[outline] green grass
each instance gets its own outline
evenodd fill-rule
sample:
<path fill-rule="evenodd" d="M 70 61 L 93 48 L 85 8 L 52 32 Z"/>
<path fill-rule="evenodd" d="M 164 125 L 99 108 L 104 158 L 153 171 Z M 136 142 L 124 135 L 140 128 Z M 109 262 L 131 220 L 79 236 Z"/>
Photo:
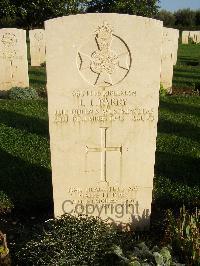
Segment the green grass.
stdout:
<path fill-rule="evenodd" d="M 44 67 L 33 67 L 29 64 L 31 64 L 30 49 L 30 42 L 28 37 L 27 40 L 27 47 L 28 55 L 29 73 L 29 79 L 30 87 L 37 88 L 45 88 L 46 86 L 46 68 Z"/>
<path fill-rule="evenodd" d="M 0 180 L 1 188 L 13 201 L 16 208 L 24 209 L 37 208 L 43 209 L 49 207 L 52 199 L 51 184 L 50 156 L 48 127 L 47 102 L 43 100 L 39 101 L 23 101 L 1 100 L 0 105 Z"/>
<path fill-rule="evenodd" d="M 38 101 L 22 101 L 0 100 L 0 190 L 4 191 L 11 199 L 17 209 L 29 210 L 32 211 L 47 210 L 52 207 L 52 190 L 48 125 L 47 100 L 43 99 Z M 154 199 L 157 205 L 165 207 L 176 207 L 184 203 L 189 206 L 200 206 L 200 181 L 199 177 L 200 169 L 200 97 L 196 96 L 167 96 L 161 98 L 160 103 L 158 131 L 155 172 L 156 176 L 155 180 Z M 194 45 L 180 45 L 179 49 L 177 66 L 175 68 L 174 85 L 179 86 L 192 86 L 194 82 L 198 83 L 200 80 L 200 65 L 192 66 L 199 62 L 200 50 L 200 46 Z M 40 88 L 46 86 L 46 75 L 44 67 L 29 67 L 30 83 L 31 87 Z"/>
<path fill-rule="evenodd" d="M 33 101 L 15 101 L 1 100 L 0 105 L 0 179 L 1 189 L 13 200 L 16 207 L 25 209 L 34 208 L 47 209 L 52 203 L 50 156 L 48 127 L 47 104 L 47 100 Z M 182 97 L 173 96 L 161 98 L 159 118 L 156 159 L 155 198 L 160 205 L 171 206 L 180 205 L 184 202 L 188 205 L 192 206 L 200 203 L 200 182 L 199 178 L 200 168 L 200 97 Z"/>
<path fill-rule="evenodd" d="M 173 96 L 161 98 L 160 103 L 157 145 L 155 170 L 157 178 L 155 178 L 155 196 L 158 204 L 169 207 L 174 206 L 179 206 L 184 203 L 185 205 L 190 207 L 195 206 L 200 206 L 200 181 L 199 177 L 200 169 L 200 97 L 196 96 L 191 97 L 191 96 L 186 97 L 182 96 Z"/>
<path fill-rule="evenodd" d="M 186 89 L 187 88 L 194 90 L 200 90 L 200 45 L 192 44 L 187 45 L 183 44 L 179 44 L 178 56 L 178 60 L 176 66 L 174 66 L 174 70 L 173 85 L 174 88 Z M 29 58 L 29 74 L 30 86 L 36 88 L 45 88 L 46 86 L 46 71 L 45 67 L 31 67 L 30 64 L 30 55 Z"/>
<path fill-rule="evenodd" d="M 181 88 L 185 89 L 186 88 L 190 88 L 194 90 L 200 90 L 200 45 L 192 44 L 187 45 L 183 44 L 179 45 L 178 55 L 178 59 L 177 64 L 174 68 L 173 87 L 177 88 Z"/>
<path fill-rule="evenodd" d="M 29 66 L 29 77 L 30 87 L 37 88 L 37 89 L 40 88 L 45 88 L 46 86 L 46 71 L 45 67 L 33 67 Z"/>

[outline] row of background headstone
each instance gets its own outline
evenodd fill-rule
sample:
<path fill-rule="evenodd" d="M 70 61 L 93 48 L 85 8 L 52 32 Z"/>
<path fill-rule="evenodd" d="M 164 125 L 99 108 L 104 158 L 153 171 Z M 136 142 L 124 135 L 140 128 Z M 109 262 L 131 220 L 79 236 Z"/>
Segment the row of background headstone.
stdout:
<path fill-rule="evenodd" d="M 0 32 L 0 87 L 0 91 L 4 91 L 8 90 L 13 87 L 28 87 L 29 85 L 28 68 L 27 53 L 26 34 L 26 30 L 11 28 L 13 29 L 1 29 Z"/>
<path fill-rule="evenodd" d="M 199 44 L 200 42 L 200 31 L 183 31 L 182 34 L 182 43 L 184 44 L 188 44 L 190 39 L 191 39 L 193 43 Z"/>
<path fill-rule="evenodd" d="M 6 91 L 13 87 L 29 87 L 28 64 L 27 54 L 26 31 L 21 29 L 11 28 L 0 29 L 0 74 L 1 72 L 0 81 L 0 91 Z M 39 66 L 45 62 L 45 31 L 41 29 L 29 31 L 30 45 L 31 62 L 31 66 Z"/>
<path fill-rule="evenodd" d="M 1 41 L 0 45 L 1 57 L 1 62 L 0 66 L 1 76 L 0 90 L 7 90 L 13 87 L 29 87 L 28 68 L 27 56 L 26 35 L 26 31 L 19 29 L 12 28 L 14 29 L 0 29 L 0 37 Z M 173 69 L 173 65 L 175 65 L 177 60 L 178 40 L 179 32 L 178 30 L 167 28 L 163 28 L 162 57 L 161 78 L 161 82 L 164 88 L 165 88 L 170 92 L 172 87 Z M 41 29 L 29 30 L 30 48 L 31 62 L 31 66 L 39 66 L 45 62 L 46 53 L 45 48 L 45 30 Z"/>
<path fill-rule="evenodd" d="M 36 30 L 31 30 L 29 31 L 30 47 L 31 65 L 32 66 L 39 66 L 44 63 L 45 63 L 46 53 L 45 35 L 45 30 L 41 29 L 34 29 Z"/>
<path fill-rule="evenodd" d="M 173 66 L 176 65 L 177 61 L 178 47 L 179 34 L 179 30 L 174 29 L 170 28 L 165 28 L 164 26 L 163 31 L 163 40 L 162 45 L 161 74 L 161 83 L 166 90 L 170 93 L 172 92 L 172 88 L 173 70 Z"/>

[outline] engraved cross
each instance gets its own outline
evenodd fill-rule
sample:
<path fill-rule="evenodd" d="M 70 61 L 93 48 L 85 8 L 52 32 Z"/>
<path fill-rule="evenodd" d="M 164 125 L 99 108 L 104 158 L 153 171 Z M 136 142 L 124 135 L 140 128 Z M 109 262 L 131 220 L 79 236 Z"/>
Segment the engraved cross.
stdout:
<path fill-rule="evenodd" d="M 107 147 L 106 137 L 107 135 L 107 131 L 108 127 L 101 127 L 101 146 L 96 148 L 88 148 L 90 147 L 86 146 L 86 153 L 91 152 L 100 152 L 101 154 L 101 182 L 106 182 L 107 176 L 106 177 L 107 164 L 106 166 L 107 161 L 106 158 L 107 152 L 112 152 L 119 151 L 122 155 L 122 146 L 114 147 Z"/>

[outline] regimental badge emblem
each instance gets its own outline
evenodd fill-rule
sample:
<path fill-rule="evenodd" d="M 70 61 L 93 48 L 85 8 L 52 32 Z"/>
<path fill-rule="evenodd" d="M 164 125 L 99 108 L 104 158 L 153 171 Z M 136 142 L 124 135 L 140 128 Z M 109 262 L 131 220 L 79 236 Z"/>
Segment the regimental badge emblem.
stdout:
<path fill-rule="evenodd" d="M 42 32 L 37 32 L 34 34 L 34 37 L 39 43 L 42 39 L 43 41 L 43 36 Z"/>
<path fill-rule="evenodd" d="M 91 85 L 96 86 L 109 87 L 117 84 L 124 80 L 128 74 L 130 70 L 131 66 L 131 54 L 127 44 L 118 36 L 114 34 L 111 26 L 107 22 L 103 22 L 94 33 L 94 38 L 84 45 L 78 50 L 77 59 L 77 66 L 80 73 L 83 79 Z"/>
<path fill-rule="evenodd" d="M 17 38 L 15 35 L 16 34 L 9 33 L 5 33 L 2 37 L 1 41 L 3 44 L 3 53 L 4 57 L 9 59 L 12 60 L 14 59 L 12 58 L 14 58 L 16 54 L 16 50 Z"/>

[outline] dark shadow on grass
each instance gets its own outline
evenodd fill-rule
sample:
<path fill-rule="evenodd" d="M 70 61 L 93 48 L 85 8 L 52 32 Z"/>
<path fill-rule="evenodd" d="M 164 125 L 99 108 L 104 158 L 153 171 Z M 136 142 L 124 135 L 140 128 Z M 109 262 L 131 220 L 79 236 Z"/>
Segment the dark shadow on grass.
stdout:
<path fill-rule="evenodd" d="M 187 138 L 195 141 L 200 142 L 200 135 L 198 135 L 198 131 L 200 131 L 200 129 L 199 128 L 187 123 L 188 124 L 174 122 L 167 120 L 160 119 L 158 125 L 158 132 L 160 133 L 164 133 L 178 136 Z"/>
<path fill-rule="evenodd" d="M 33 68 L 29 69 L 29 76 L 30 74 L 32 75 L 39 76 L 43 76 L 41 77 L 46 78 L 45 68 L 41 69 L 31 69 Z"/>
<path fill-rule="evenodd" d="M 193 106 L 186 104 L 182 104 L 174 102 L 175 103 L 170 102 L 166 102 L 162 100 L 160 102 L 160 106 L 161 110 L 164 109 L 166 109 L 177 114 L 178 113 L 182 113 L 188 115 L 190 114 L 193 115 L 200 117 L 200 107 Z"/>
<path fill-rule="evenodd" d="M 31 117 L 25 116 L 24 115 L 9 111 L 0 109 L 0 123 L 2 123 L 10 127 L 15 128 L 22 130 L 24 130 L 29 133 L 33 133 L 39 135 L 47 137 L 49 137 L 48 121 L 46 120 L 42 120 L 38 118 Z"/>
<path fill-rule="evenodd" d="M 186 61 L 185 60 L 180 62 L 182 63 L 180 64 L 188 66 L 192 66 L 196 67 L 199 66 L 199 62 L 193 61 L 188 61 L 190 60 Z"/>
<path fill-rule="evenodd" d="M 48 212 L 52 212 L 53 206 L 52 200 L 53 198 L 52 193 L 51 170 L 38 165 L 31 164 L 0 149 L 0 190 L 3 190 L 9 197 L 13 202 L 16 210 L 22 211 L 33 214 L 45 211 Z"/>
<path fill-rule="evenodd" d="M 194 83 L 197 79 L 197 81 L 200 81 L 200 72 L 199 75 L 193 75 L 190 73 L 183 73 L 177 72 L 175 71 L 174 73 L 174 77 L 179 78 L 191 79 L 195 79 Z"/>
<path fill-rule="evenodd" d="M 156 152 L 156 157 L 155 170 L 156 176 L 163 176 L 175 182 L 179 182 L 179 183 L 187 185 L 191 187 L 200 185 L 200 180 L 199 176 L 200 172 L 200 159 L 189 157 L 191 156 L 184 156 L 176 154 L 171 154 L 163 152 Z"/>
<path fill-rule="evenodd" d="M 45 86 L 46 85 L 46 81 L 40 80 L 36 79 L 38 78 L 33 79 L 35 78 L 30 78 L 29 80 L 30 84 L 35 84 Z"/>
<path fill-rule="evenodd" d="M 194 87 L 195 82 L 194 81 L 190 81 L 176 78 L 176 76 L 174 76 L 173 81 L 173 83 L 180 84 L 184 84 L 184 86 Z"/>
<path fill-rule="evenodd" d="M 181 73 L 179 72 L 183 73 L 181 72 L 186 73 L 190 73 L 195 74 L 193 73 L 199 74 L 199 78 L 200 76 L 200 68 L 195 68 L 197 67 L 193 68 L 187 68 L 189 67 L 185 68 L 180 68 L 176 67 L 174 70 L 175 73 L 178 73 L 176 72 Z"/>
<path fill-rule="evenodd" d="M 186 61 L 195 62 L 199 62 L 199 59 L 197 58 L 192 57 L 192 58 L 188 56 L 179 56 L 178 60 L 179 58 L 179 61 Z"/>
<path fill-rule="evenodd" d="M 174 81 L 173 79 L 173 88 L 176 87 L 176 88 L 185 89 L 190 89 L 191 91 L 194 90 L 194 84 L 190 83 L 192 84 L 187 84 L 183 83 L 185 82 L 181 83 L 178 81 Z"/>

